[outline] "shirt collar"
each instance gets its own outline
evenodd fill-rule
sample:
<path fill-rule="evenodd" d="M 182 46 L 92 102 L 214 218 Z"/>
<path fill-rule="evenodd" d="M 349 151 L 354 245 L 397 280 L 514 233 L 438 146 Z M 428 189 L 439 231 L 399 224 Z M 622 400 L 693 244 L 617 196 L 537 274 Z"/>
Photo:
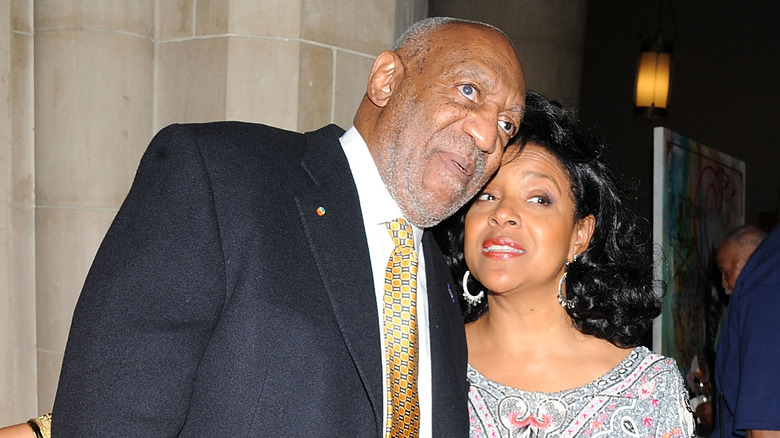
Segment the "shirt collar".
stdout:
<path fill-rule="evenodd" d="M 380 175 L 375 162 L 364 140 L 357 130 L 353 125 L 340 139 L 341 144 L 350 166 L 359 196 L 364 222 L 367 226 L 371 224 L 377 225 L 388 222 L 400 217 L 404 217 L 399 206 L 390 194 Z M 413 225 L 416 245 L 419 245 L 423 229 Z"/>

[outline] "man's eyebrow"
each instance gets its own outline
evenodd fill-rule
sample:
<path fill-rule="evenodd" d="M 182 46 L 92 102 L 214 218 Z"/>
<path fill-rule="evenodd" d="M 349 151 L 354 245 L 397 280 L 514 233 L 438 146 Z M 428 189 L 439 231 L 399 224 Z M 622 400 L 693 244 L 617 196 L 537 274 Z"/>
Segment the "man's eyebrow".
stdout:
<path fill-rule="evenodd" d="M 479 82 L 484 86 L 488 88 L 493 88 L 495 85 L 495 79 L 482 68 L 475 66 L 468 66 L 464 67 L 460 66 L 456 66 L 445 76 L 450 77 L 466 77 L 473 78 Z"/>

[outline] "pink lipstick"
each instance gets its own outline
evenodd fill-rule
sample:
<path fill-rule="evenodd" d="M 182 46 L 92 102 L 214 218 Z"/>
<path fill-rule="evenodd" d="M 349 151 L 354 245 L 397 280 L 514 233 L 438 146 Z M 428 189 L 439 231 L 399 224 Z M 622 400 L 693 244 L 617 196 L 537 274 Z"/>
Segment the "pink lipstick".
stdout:
<path fill-rule="evenodd" d="M 522 255 L 526 252 L 518 243 L 511 239 L 507 238 L 490 238 L 483 241 L 482 248 L 482 253 L 488 257 L 502 259 L 516 257 Z"/>

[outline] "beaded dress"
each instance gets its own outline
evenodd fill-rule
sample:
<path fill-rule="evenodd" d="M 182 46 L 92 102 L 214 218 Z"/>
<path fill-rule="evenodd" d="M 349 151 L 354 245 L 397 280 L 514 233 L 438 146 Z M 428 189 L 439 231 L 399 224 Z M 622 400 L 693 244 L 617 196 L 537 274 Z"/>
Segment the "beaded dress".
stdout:
<path fill-rule="evenodd" d="M 495 438 L 536 437 L 648 437 L 660 438 L 683 437 L 688 438 L 694 436 L 694 423 L 682 377 L 674 360 L 651 352 L 646 347 L 637 347 L 616 366 L 600 378 L 581 387 L 553 393 L 530 392 L 512 388 L 487 379 L 469 364 L 467 376 L 471 386 L 469 393 L 470 436 Z"/>

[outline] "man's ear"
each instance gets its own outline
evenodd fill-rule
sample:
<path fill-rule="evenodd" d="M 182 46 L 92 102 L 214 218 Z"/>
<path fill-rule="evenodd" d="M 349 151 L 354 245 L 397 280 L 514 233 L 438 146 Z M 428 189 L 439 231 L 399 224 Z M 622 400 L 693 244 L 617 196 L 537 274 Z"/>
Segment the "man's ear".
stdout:
<path fill-rule="evenodd" d="M 588 247 L 595 228 L 595 217 L 591 214 L 575 223 L 574 240 L 572 247 L 573 253 L 569 255 L 569 260 L 572 260 L 574 255 L 581 255 Z"/>
<path fill-rule="evenodd" d="M 367 89 L 367 97 L 378 107 L 385 107 L 390 97 L 403 79 L 404 75 L 404 68 L 400 58 L 396 53 L 389 51 L 385 51 L 378 55 L 374 63 L 369 79 Z"/>

